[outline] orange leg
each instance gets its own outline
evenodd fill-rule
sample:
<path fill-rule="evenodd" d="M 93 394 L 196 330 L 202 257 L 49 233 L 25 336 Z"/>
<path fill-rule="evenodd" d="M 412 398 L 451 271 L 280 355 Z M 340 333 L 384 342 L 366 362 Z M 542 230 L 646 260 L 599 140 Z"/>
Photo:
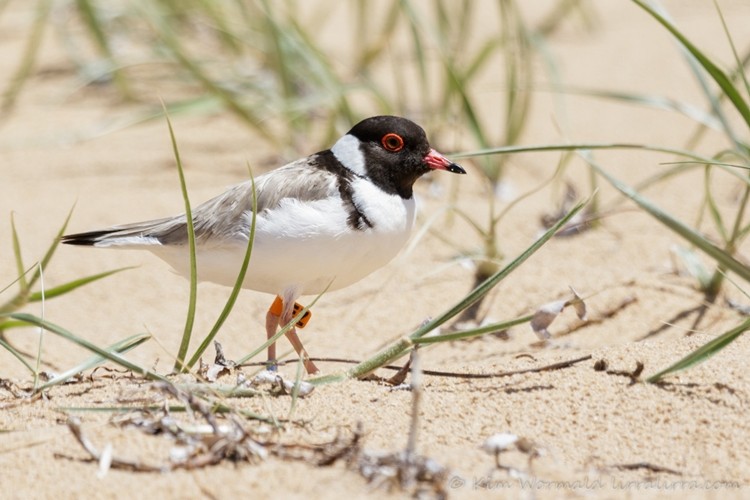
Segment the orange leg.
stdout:
<path fill-rule="evenodd" d="M 274 336 L 279 325 L 280 320 L 280 316 L 273 312 L 273 305 L 268 311 L 266 317 L 266 322 L 267 340 Z M 268 348 L 268 359 L 267 366 L 269 370 L 276 370 L 276 342 L 270 344 Z"/>
<path fill-rule="evenodd" d="M 267 338 L 272 338 L 275 334 L 279 324 L 286 325 L 292 320 L 294 316 L 293 309 L 294 301 L 289 301 L 287 305 L 279 295 L 276 299 L 267 312 L 266 321 Z M 296 328 L 292 327 L 287 331 L 285 335 L 292 345 L 299 357 L 301 357 L 306 370 L 308 374 L 314 374 L 319 372 L 319 370 L 309 356 L 296 332 Z M 275 343 L 268 347 L 268 364 L 275 367 L 276 353 Z M 280 312 L 278 303 L 281 303 L 282 307 Z"/>

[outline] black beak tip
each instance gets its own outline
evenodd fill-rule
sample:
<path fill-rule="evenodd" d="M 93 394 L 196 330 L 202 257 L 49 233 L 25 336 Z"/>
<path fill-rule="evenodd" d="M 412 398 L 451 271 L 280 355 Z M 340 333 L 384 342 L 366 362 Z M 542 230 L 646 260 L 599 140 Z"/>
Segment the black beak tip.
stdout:
<path fill-rule="evenodd" d="M 457 164 L 456 163 L 452 163 L 445 169 L 452 173 L 461 174 L 467 174 L 466 170 Z"/>

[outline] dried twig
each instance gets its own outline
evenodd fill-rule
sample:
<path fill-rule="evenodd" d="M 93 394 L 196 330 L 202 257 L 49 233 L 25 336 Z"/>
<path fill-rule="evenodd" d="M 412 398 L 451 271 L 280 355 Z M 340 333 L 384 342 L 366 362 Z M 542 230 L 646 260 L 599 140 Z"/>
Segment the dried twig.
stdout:
<path fill-rule="evenodd" d="M 79 419 L 75 417 L 70 417 L 67 422 L 68 427 L 73 435 L 82 447 L 90 456 L 93 461 L 100 463 L 104 460 L 108 461 L 107 466 L 111 468 L 128 470 L 140 472 L 164 472 L 165 468 L 141 463 L 137 461 L 127 460 L 112 455 L 111 452 L 106 453 L 100 453 L 97 449 L 83 433 Z"/>
<path fill-rule="evenodd" d="M 567 368 L 584 361 L 591 359 L 591 355 L 584 356 L 543 366 L 541 367 L 490 373 L 466 373 L 435 370 L 422 370 L 422 374 L 426 376 L 433 376 L 451 378 L 478 379 L 486 379 L 507 377 L 527 373 L 534 373 L 557 370 Z M 310 358 L 315 362 L 334 362 L 350 364 L 360 364 L 359 360 L 353 360 L 337 358 Z M 374 381 L 388 383 L 390 379 L 371 375 L 367 377 L 359 380 Z M 400 371 L 404 371 L 404 366 L 392 365 L 388 365 L 378 368 L 389 370 Z"/>
<path fill-rule="evenodd" d="M 8 379 L 0 379 L 0 388 L 4 389 L 11 393 L 15 398 L 27 398 L 32 395 L 32 391 L 27 391 L 19 387 L 19 385 L 12 381 Z"/>
<path fill-rule="evenodd" d="M 531 373 L 535 373 L 558 370 L 570 367 L 581 362 L 591 359 L 591 355 L 584 356 L 543 366 L 541 367 L 524 369 L 482 374 L 448 372 L 432 370 L 424 370 L 422 374 L 434 376 L 473 379 L 486 379 L 506 377 L 522 374 Z"/>
<path fill-rule="evenodd" d="M 636 361 L 636 365 L 635 369 L 631 371 L 623 370 L 616 370 L 606 369 L 607 365 L 606 360 L 598 360 L 594 367 L 595 371 L 605 371 L 608 375 L 621 376 L 629 378 L 631 385 L 637 383 L 642 372 L 644 368 L 644 364 L 640 361 Z"/>
<path fill-rule="evenodd" d="M 680 476 L 684 474 L 679 471 L 662 466 L 656 465 L 646 462 L 636 462 L 638 463 L 624 464 L 615 464 L 610 467 L 615 468 L 621 470 L 637 470 L 644 469 L 648 470 L 652 472 L 661 473 L 666 473 Z"/>

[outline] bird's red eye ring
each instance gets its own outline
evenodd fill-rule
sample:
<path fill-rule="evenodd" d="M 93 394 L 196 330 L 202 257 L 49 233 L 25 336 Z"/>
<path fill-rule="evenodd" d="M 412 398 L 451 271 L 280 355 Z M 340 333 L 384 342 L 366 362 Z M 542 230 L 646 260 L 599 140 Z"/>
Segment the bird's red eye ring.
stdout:
<path fill-rule="evenodd" d="M 389 133 L 382 137 L 381 143 L 384 148 L 388 151 L 393 152 L 397 152 L 403 149 L 404 145 L 404 141 L 402 137 L 395 133 Z"/>

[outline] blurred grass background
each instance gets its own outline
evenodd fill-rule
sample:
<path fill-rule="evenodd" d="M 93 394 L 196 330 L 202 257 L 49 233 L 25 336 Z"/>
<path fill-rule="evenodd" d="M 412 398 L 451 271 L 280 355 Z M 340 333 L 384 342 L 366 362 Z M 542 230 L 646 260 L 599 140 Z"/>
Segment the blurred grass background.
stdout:
<path fill-rule="evenodd" d="M 532 10 L 521 0 L 407 0 L 342 2 L 289 0 L 221 1 L 202 0 L 174 1 L 39 0 L 9 10 L 12 0 L 0 1 L 0 26 L 14 22 L 17 16 L 26 16 L 23 49 L 2 84 L 1 123 L 12 123 L 14 108 L 30 80 L 38 76 L 40 51 L 51 44 L 63 55 L 64 65 L 55 70 L 75 73 L 79 92 L 97 88 L 114 102 L 130 104 L 127 125 L 163 117 L 158 99 L 165 99 L 170 115 L 232 113 L 256 136 L 290 159 L 329 145 L 334 138 L 364 116 L 382 113 L 405 115 L 425 125 L 433 142 L 455 149 L 485 151 L 471 160 L 486 182 L 486 213 L 455 213 L 481 237 L 482 248 L 458 248 L 473 259 L 475 286 L 498 271 L 504 258 L 497 227 L 510 206 L 502 198 L 505 165 L 511 157 L 496 148 L 524 144 L 535 102 L 541 94 L 552 95 L 557 107 L 551 120 L 559 133 L 554 140 L 568 137 L 566 101 L 572 94 L 632 107 L 664 109 L 687 123 L 681 142 L 680 164 L 649 173 L 635 189 L 638 195 L 675 177 L 702 169 L 705 177 L 693 200 L 695 218 L 687 223 L 696 233 L 686 238 L 690 249 L 715 247 L 734 260 L 750 230 L 746 215 L 750 191 L 747 173 L 737 169 L 750 167 L 746 66 L 750 57 L 747 40 L 723 26 L 719 8 L 709 36 L 727 38 L 729 50 L 719 55 L 691 49 L 690 39 L 705 39 L 707 31 L 688 31 L 675 36 L 675 59 L 682 58 L 692 81 L 682 80 L 668 95 L 609 88 L 586 88 L 565 86 L 556 54 L 557 34 L 614 28 L 599 24 L 596 3 L 583 0 L 547 0 Z M 598 185 L 596 170 L 608 172 L 607 162 L 589 155 L 576 159 L 573 150 L 585 149 L 562 144 L 556 164 L 560 173 L 570 164 L 589 165 L 586 189 L 593 191 Z M 715 300 L 727 271 L 726 260 L 712 263 L 713 269 L 697 271 L 698 281 L 710 302 Z M 669 15 L 660 7 L 633 0 L 632 9 L 642 8 L 674 36 Z M 717 177 L 728 175 L 737 179 L 738 193 L 729 203 L 714 189 Z M 682 85 L 700 87 L 704 102 L 680 101 Z M 610 140 L 628 139 L 640 125 L 623 118 L 621 135 Z M 588 215 L 592 219 L 609 214 L 594 201 Z M 623 43 L 638 44 L 638 33 L 623 32 Z M 703 142 L 710 133 L 714 140 L 707 150 Z M 557 193 L 567 193 L 563 182 L 557 182 Z M 475 308 L 463 319 L 477 319 Z M 617 68 L 618 53 L 608 54 Z M 645 150 L 649 144 L 629 144 Z"/>
<path fill-rule="evenodd" d="M 545 39 L 567 18 L 585 27 L 594 12 L 583 0 L 551 1 L 545 15 L 529 23 L 514 0 L 413 1 L 409 0 L 342 2 L 269 1 L 161 0 L 153 1 L 40 0 L 33 3 L 35 20 L 28 28 L 25 48 L 15 71 L 5 83 L 1 106 L 7 118 L 26 82 L 34 73 L 43 39 L 53 37 L 83 86 L 112 86 L 120 99 L 156 106 L 155 85 L 172 112 L 213 113 L 229 110 L 254 132 L 280 148 L 292 148 L 297 155 L 329 142 L 344 128 L 368 114 L 386 113 L 399 114 L 430 123 L 434 134 L 473 139 L 464 145 L 480 147 L 516 143 L 523 133 L 535 71 L 552 68 L 553 60 L 543 63 Z M 488 73 L 503 82 L 502 93 L 494 89 L 491 103 L 477 86 Z M 486 162 L 485 169 L 492 178 L 498 177 L 501 159 Z M 0 17 L 10 2 L 0 3 Z"/>

